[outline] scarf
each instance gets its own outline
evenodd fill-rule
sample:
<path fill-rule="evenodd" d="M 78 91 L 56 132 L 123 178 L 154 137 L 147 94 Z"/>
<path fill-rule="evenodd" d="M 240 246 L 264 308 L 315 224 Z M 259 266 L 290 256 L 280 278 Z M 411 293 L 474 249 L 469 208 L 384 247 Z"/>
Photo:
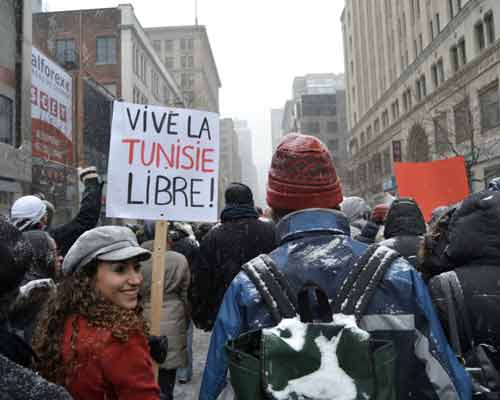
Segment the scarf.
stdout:
<path fill-rule="evenodd" d="M 244 218 L 258 218 L 259 216 L 256 210 L 253 206 L 242 204 L 227 204 L 225 208 L 221 211 L 221 220 L 223 223 L 229 221 Z"/>

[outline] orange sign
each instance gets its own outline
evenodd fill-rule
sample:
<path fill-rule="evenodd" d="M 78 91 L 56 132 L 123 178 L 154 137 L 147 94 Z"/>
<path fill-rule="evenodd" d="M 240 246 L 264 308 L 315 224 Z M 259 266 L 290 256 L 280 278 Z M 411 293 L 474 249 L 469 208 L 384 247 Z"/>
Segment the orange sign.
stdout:
<path fill-rule="evenodd" d="M 469 195 L 469 191 L 465 166 L 464 157 L 455 157 L 449 159 L 419 163 L 395 163 L 395 173 L 399 197 L 411 197 L 417 202 L 426 220 L 429 221 L 433 209 L 439 206 L 450 205 L 460 201 Z"/>

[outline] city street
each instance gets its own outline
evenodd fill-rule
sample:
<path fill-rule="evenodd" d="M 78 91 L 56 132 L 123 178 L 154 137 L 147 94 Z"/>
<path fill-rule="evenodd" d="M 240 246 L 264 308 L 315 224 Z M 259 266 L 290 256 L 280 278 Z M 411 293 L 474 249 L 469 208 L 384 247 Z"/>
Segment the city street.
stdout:
<path fill-rule="evenodd" d="M 203 372 L 210 340 L 210 334 L 196 328 L 194 329 L 193 348 L 193 377 L 190 383 L 182 384 L 176 383 L 174 394 L 174 400 L 192 400 L 198 398 L 199 388 L 201 384 Z"/>

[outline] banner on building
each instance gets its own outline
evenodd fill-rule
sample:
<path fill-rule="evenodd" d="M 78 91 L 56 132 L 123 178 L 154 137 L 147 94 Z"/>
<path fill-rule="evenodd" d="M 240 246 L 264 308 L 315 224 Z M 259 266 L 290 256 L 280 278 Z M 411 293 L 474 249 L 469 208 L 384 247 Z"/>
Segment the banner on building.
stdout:
<path fill-rule="evenodd" d="M 219 116 L 215 113 L 187 109 L 169 108 L 120 102 L 114 102 L 108 170 L 106 213 L 108 217 L 159 220 L 202 221 L 213 222 L 217 220 L 219 153 Z"/>
<path fill-rule="evenodd" d="M 33 156 L 67 165 L 73 164 L 72 127 L 72 77 L 63 69 L 34 47 L 32 47 L 32 83 L 31 87 L 32 141 L 32 152 Z"/>
<path fill-rule="evenodd" d="M 438 206 L 449 205 L 459 202 L 469 195 L 469 191 L 466 171 L 463 157 L 455 157 L 449 159 L 418 163 L 396 163 L 394 165 L 399 197 L 411 197 L 415 199 L 421 209 L 427 222 L 430 219 L 432 210 Z"/>

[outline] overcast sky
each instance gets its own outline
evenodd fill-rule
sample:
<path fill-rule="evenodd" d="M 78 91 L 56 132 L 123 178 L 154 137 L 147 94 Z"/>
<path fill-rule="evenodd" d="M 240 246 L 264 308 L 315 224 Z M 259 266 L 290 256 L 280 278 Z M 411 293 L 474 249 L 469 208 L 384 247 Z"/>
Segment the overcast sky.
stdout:
<path fill-rule="evenodd" d="M 286 100 L 291 97 L 293 77 L 310 73 L 342 73 L 344 68 L 341 23 L 340 18 L 344 4 L 344 0 L 198 0 L 198 22 L 206 27 L 222 83 L 220 94 L 220 112 L 222 118 L 228 117 L 247 120 L 254 135 L 254 154 L 261 173 L 265 173 L 271 154 L 270 125 L 270 108 L 283 108 Z M 140 22 L 144 27 L 194 24 L 194 0 L 129 0 Z M 49 11 L 86 8 L 113 7 L 122 2 L 114 0 L 48 0 Z"/>

